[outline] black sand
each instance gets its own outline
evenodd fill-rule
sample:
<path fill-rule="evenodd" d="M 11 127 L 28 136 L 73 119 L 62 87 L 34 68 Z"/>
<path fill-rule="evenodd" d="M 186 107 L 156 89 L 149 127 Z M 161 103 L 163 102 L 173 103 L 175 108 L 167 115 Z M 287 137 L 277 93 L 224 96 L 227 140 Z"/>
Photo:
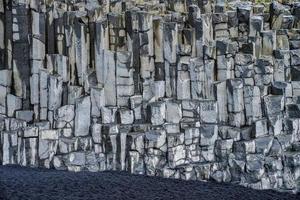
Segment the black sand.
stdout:
<path fill-rule="evenodd" d="M 250 199 L 257 200 L 261 199 L 264 200 L 287 200 L 300 199 L 300 195 L 296 195 L 285 193 L 281 193 L 273 191 L 258 191 L 236 185 L 226 184 L 220 184 L 212 182 L 188 181 L 132 175 L 125 172 L 100 172 L 98 173 L 84 172 L 77 173 L 62 171 L 39 169 L 24 168 L 16 166 L 0 166 L 0 199 L 9 200 L 83 200 L 128 200 L 132 199 L 149 200 L 158 200 L 162 199 L 179 200 L 191 199 L 200 200 L 228 199 L 233 200 L 246 200 Z"/>

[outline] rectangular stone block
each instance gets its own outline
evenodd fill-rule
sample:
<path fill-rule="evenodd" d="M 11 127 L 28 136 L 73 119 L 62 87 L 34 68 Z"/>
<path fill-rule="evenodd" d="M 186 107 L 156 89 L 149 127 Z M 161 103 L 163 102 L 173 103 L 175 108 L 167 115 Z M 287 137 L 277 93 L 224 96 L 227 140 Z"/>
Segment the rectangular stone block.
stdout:
<path fill-rule="evenodd" d="M 156 102 L 149 104 L 149 106 L 150 111 L 149 114 L 150 122 L 154 125 L 161 125 L 165 122 L 166 116 L 166 106 L 164 102 Z"/>
<path fill-rule="evenodd" d="M 173 101 L 171 100 L 166 102 L 166 121 L 170 123 L 179 123 L 182 118 L 182 112 L 181 103 L 179 102 Z"/>
<path fill-rule="evenodd" d="M 78 98 L 80 99 L 76 100 L 75 113 L 75 122 L 74 120 L 75 126 L 75 133 L 74 131 L 75 136 L 85 136 L 89 135 L 90 124 L 91 120 L 91 103 L 90 96 L 85 96 L 87 97 Z"/>
<path fill-rule="evenodd" d="M 39 131 L 39 135 L 40 139 L 45 140 L 58 140 L 59 136 L 59 134 L 58 130 L 48 129 L 50 130 L 43 130 Z"/>

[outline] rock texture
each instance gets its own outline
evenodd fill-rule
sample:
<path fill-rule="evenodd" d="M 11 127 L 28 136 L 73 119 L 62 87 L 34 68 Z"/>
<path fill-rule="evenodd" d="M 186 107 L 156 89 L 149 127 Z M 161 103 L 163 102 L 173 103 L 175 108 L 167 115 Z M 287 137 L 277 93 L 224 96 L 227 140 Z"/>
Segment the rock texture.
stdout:
<path fill-rule="evenodd" d="M 207 1 L 187 0 L 145 1 L 131 0 L 76 0 L 72 1 L 62 0 L 0 0 L 0 164 L 17 164 L 25 166 L 53 168 L 60 170 L 81 171 L 125 170 L 132 173 L 191 180 L 214 180 L 218 182 L 231 182 L 257 189 L 272 189 L 295 192 L 300 191 L 300 3 L 296 1 L 281 0 L 263 4 L 230 0 Z"/>

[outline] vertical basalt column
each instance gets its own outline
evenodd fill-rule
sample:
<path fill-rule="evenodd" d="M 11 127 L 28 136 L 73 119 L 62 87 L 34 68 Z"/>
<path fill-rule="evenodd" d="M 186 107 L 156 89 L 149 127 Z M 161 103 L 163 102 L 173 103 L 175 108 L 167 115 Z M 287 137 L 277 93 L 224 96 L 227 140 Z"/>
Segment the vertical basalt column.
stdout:
<path fill-rule="evenodd" d="M 179 50 L 179 54 L 181 57 L 184 56 L 195 57 L 196 54 L 195 49 L 195 39 L 194 37 L 195 33 L 195 29 L 193 28 L 184 28 L 179 32 L 181 32 L 180 37 L 181 38 L 182 38 L 178 48 Z"/>
<path fill-rule="evenodd" d="M 264 22 L 263 17 L 264 16 L 254 16 L 250 19 L 249 24 L 249 39 L 252 41 L 253 45 L 253 55 L 259 58 L 261 54 L 261 47 L 262 49 L 261 43 L 262 39 L 261 36 L 261 32 L 263 29 Z"/>
<path fill-rule="evenodd" d="M 64 17 L 65 25 L 64 23 L 65 31 L 65 35 L 67 51 L 68 60 L 69 60 L 68 66 L 70 73 L 70 84 L 74 85 L 78 85 L 78 81 L 76 63 L 76 48 L 75 43 L 76 45 L 75 27 L 75 23 L 76 19 L 74 15 L 74 12 L 66 12 Z M 54 29 L 52 25 L 51 29 L 52 27 L 51 31 Z M 52 34 L 52 32 L 50 32 L 48 33 Z"/>
<path fill-rule="evenodd" d="M 205 60 L 204 65 L 204 75 L 203 80 L 204 84 L 203 89 L 204 87 L 204 98 L 209 98 L 207 99 L 213 98 L 213 84 L 215 80 L 215 61 L 213 60 Z"/>
<path fill-rule="evenodd" d="M 12 69 L 12 51 L 13 53 L 12 46 L 13 39 L 12 28 L 13 19 L 12 16 L 12 2 L 10 1 L 3 0 L 4 10 L 4 19 L 5 17 L 4 25 L 5 29 L 2 29 L 6 32 L 4 32 L 5 44 L 4 42 L 5 48 L 5 58 L 4 63 L 8 69 Z"/>
<path fill-rule="evenodd" d="M 2 131 L 0 135 L 1 135 L 1 144 L 3 153 L 2 154 L 2 163 L 3 165 L 10 164 L 17 164 L 17 160 L 18 138 L 18 132 L 16 131 Z"/>
<path fill-rule="evenodd" d="M 229 37 L 228 26 L 228 14 L 226 13 L 214 13 L 212 16 L 213 20 L 214 36 L 215 39 L 220 38 L 227 38 Z"/>
<path fill-rule="evenodd" d="M 133 10 L 125 11 L 125 23 L 127 38 L 127 43 L 128 51 L 132 53 L 131 60 L 131 64 L 134 70 L 133 72 L 134 86 L 134 90 L 135 94 L 141 94 L 141 88 L 142 90 L 140 72 L 141 68 L 140 61 L 140 48 L 139 50 L 140 44 L 139 29 L 138 16 L 137 14 L 138 10 Z"/>
<path fill-rule="evenodd" d="M 67 86 L 69 81 L 70 81 L 70 72 L 68 66 L 69 61 L 68 57 L 60 54 L 54 54 L 50 55 L 47 55 L 46 63 L 48 71 L 53 74 L 57 74 L 61 77 L 62 81 L 62 105 L 64 105 L 68 104 L 68 90 Z"/>
<path fill-rule="evenodd" d="M 128 161 L 127 170 L 134 174 L 145 174 L 144 154 L 145 151 L 144 147 L 144 143 L 145 133 L 143 132 L 131 132 L 127 134 L 127 157 Z"/>
<path fill-rule="evenodd" d="M 201 15 L 202 21 L 201 19 L 202 25 L 202 30 L 203 36 L 202 34 L 203 39 L 202 40 L 205 50 L 205 51 L 209 51 L 209 48 L 213 48 L 211 46 L 215 45 L 212 42 L 214 41 L 213 36 L 214 36 L 213 32 L 212 19 L 212 14 L 203 14 Z M 200 22 L 199 20 L 199 24 L 200 26 Z M 212 55 L 209 57 L 213 57 Z M 199 40 L 201 38 L 197 39 Z M 201 35 L 198 36 L 200 37 Z M 199 35 L 200 33 L 201 33 L 200 31 Z"/>
<path fill-rule="evenodd" d="M 188 163 L 188 160 L 186 160 L 186 154 L 187 154 L 186 150 L 187 148 L 184 143 L 184 134 L 183 132 L 181 133 L 167 133 L 167 138 L 168 156 L 168 167 L 172 168 L 172 169 L 177 167 L 178 166 Z"/>
<path fill-rule="evenodd" d="M 48 110 L 48 84 L 49 74 L 47 70 L 40 70 L 39 75 L 39 93 L 40 111 L 39 116 L 40 120 L 47 120 Z"/>
<path fill-rule="evenodd" d="M 50 125 L 52 128 L 54 117 L 54 111 L 59 108 L 62 104 L 62 95 L 63 89 L 62 84 L 63 86 L 63 80 L 61 76 L 57 75 L 51 75 L 49 76 L 48 89 L 48 120 L 50 121 Z"/>
<path fill-rule="evenodd" d="M 111 124 L 113 125 L 107 125 L 104 130 L 105 147 L 106 165 L 106 169 L 109 170 L 119 170 L 121 165 L 120 164 L 120 146 L 121 148 L 120 141 L 120 137 L 119 126 L 117 125 Z"/>
<path fill-rule="evenodd" d="M 52 5 L 51 10 L 49 7 L 49 11 L 45 13 L 46 20 L 45 18 L 46 34 L 47 32 L 46 39 L 47 43 L 46 47 L 47 53 L 52 54 L 56 53 L 55 52 L 55 28 L 54 24 L 53 7 Z"/>
<path fill-rule="evenodd" d="M 261 33 L 262 37 L 261 50 L 261 55 L 264 56 L 269 56 L 273 55 L 273 50 L 277 49 L 276 48 L 276 32 L 272 30 L 268 30 L 270 31 L 262 31 Z"/>
<path fill-rule="evenodd" d="M 87 26 L 80 18 L 76 18 L 74 22 L 74 30 L 73 35 L 75 42 L 75 62 L 77 74 L 78 81 L 79 85 L 84 86 L 85 82 L 87 78 L 88 62 L 88 54 L 86 42 L 86 38 Z"/>
<path fill-rule="evenodd" d="M 99 21 L 96 21 L 94 26 L 95 26 L 94 48 L 95 58 L 95 66 L 98 84 L 100 84 L 100 86 L 103 86 L 103 78 L 101 77 L 101 73 L 103 69 L 100 67 L 103 67 L 104 52 L 103 50 L 108 50 L 109 48 L 109 35 L 108 24 L 107 20 L 103 20 Z"/>
<path fill-rule="evenodd" d="M 37 144 L 38 146 L 38 128 L 36 127 L 25 128 L 24 130 L 20 130 L 18 136 L 18 152 L 17 161 L 19 165 L 26 166 L 37 167 L 38 165 L 38 153 L 37 148 L 38 150 Z"/>
<path fill-rule="evenodd" d="M 194 99 L 200 99 L 204 98 L 205 93 L 204 90 L 204 81 L 202 80 L 204 76 L 204 67 L 203 60 L 200 58 L 193 58 L 192 60 L 191 58 L 189 65 L 188 64 L 190 77 L 191 83 L 191 98 Z"/>
<path fill-rule="evenodd" d="M 164 49 L 165 69 L 165 85 L 166 97 L 175 97 L 176 95 L 176 74 L 174 77 L 174 72 L 176 72 L 177 55 L 176 48 L 177 50 L 178 40 L 178 28 L 177 23 L 173 22 L 165 22 L 164 25 L 164 34 L 163 36 L 164 40 L 163 45 L 164 43 Z"/>
<path fill-rule="evenodd" d="M 188 20 L 189 24 L 193 27 L 196 27 L 195 20 L 200 18 L 201 16 L 201 11 L 199 7 L 195 4 L 191 4 L 190 6 L 189 4 L 188 11 Z"/>
<path fill-rule="evenodd" d="M 228 16 L 228 26 L 229 34 L 229 38 L 234 39 L 238 37 L 238 23 L 237 12 L 236 10 L 234 11 L 230 11 L 226 12 Z"/>
<path fill-rule="evenodd" d="M 52 55 L 47 55 L 46 59 L 47 63 L 46 61 L 47 70 L 52 73 L 57 74 L 62 77 L 63 82 L 67 82 L 70 80 L 70 76 L 68 68 L 68 57 L 58 54 L 50 54 Z"/>
<path fill-rule="evenodd" d="M 275 51 L 274 70 L 274 81 L 290 81 L 291 76 L 291 72 L 290 59 L 290 50 L 277 50 Z"/>
<path fill-rule="evenodd" d="M 74 131 L 75 136 L 80 136 L 78 137 L 84 136 L 88 136 L 89 134 L 90 125 L 91 119 L 91 101 L 90 96 L 85 96 L 80 98 L 79 97 L 76 101 L 76 104 L 75 109 L 76 107 L 75 122 L 75 133 Z"/>
<path fill-rule="evenodd" d="M 124 24 L 124 18 L 122 14 L 117 14 L 109 13 L 108 16 L 109 35 L 109 44 L 110 50 L 115 51 L 122 51 L 127 50 L 126 47 L 126 33 Z"/>
<path fill-rule="evenodd" d="M 99 118 L 101 115 L 101 110 L 104 105 L 105 107 L 105 96 L 104 89 L 102 88 L 91 88 L 90 94 L 91 98 L 91 116 L 95 118 Z"/>
<path fill-rule="evenodd" d="M 195 47 L 195 56 L 198 57 L 203 58 L 203 47 L 204 43 L 203 32 L 203 25 L 202 18 L 196 18 L 194 24 L 195 22 L 195 45 L 194 43 Z"/>
<path fill-rule="evenodd" d="M 153 18 L 153 26 L 154 42 L 154 46 L 155 66 L 155 73 L 154 77 L 155 91 L 155 95 L 156 99 L 160 98 L 165 96 L 165 90 L 166 86 L 165 82 L 164 55 L 164 25 L 163 21 L 161 17 L 157 17 Z"/>
<path fill-rule="evenodd" d="M 98 71 L 97 74 L 99 78 L 98 81 L 99 84 L 103 85 L 104 89 L 105 97 L 105 101 L 107 106 L 116 106 L 117 104 L 117 100 L 116 95 L 117 97 L 116 82 L 116 56 L 114 52 L 108 50 L 104 50 L 102 51 L 103 55 L 103 59 Z"/>
<path fill-rule="evenodd" d="M 244 103 L 243 84 L 244 86 L 242 79 L 230 79 L 228 80 L 227 81 L 227 98 L 228 106 L 227 106 L 229 114 L 229 124 L 233 126 L 240 127 L 244 125 L 245 125 Z"/>
<path fill-rule="evenodd" d="M 242 4 L 237 7 L 237 11 L 238 23 L 239 38 L 238 39 L 240 43 L 240 45 L 248 43 L 249 28 L 249 24 L 250 16 L 252 15 L 252 11 L 251 6 L 252 5 L 244 3 L 246 4 Z"/>
<path fill-rule="evenodd" d="M 6 11 L 5 4 L 5 0 L 0 0 L 0 70 L 6 68 L 5 65 L 5 51 L 6 47 L 5 42 L 6 41 L 5 34 L 5 9 Z"/>
<path fill-rule="evenodd" d="M 31 20 L 32 18 L 31 26 L 32 36 L 31 34 L 30 59 L 31 68 L 30 87 L 30 102 L 33 106 L 35 115 L 35 120 L 39 120 L 39 70 L 44 68 L 44 63 L 46 48 L 45 49 L 46 44 L 46 40 L 45 19 L 45 14 L 41 12 L 42 13 L 31 10 Z"/>
<path fill-rule="evenodd" d="M 120 149 L 120 168 L 121 170 L 125 170 L 126 169 L 128 165 L 128 160 L 127 162 L 126 156 L 128 155 L 127 142 L 127 136 L 130 130 L 130 126 L 125 126 L 127 125 L 120 127 L 120 141 L 119 145 Z"/>
<path fill-rule="evenodd" d="M 56 50 L 54 51 L 58 54 L 66 55 L 66 45 L 65 47 L 66 41 L 65 35 L 64 16 L 64 12 L 55 11 L 57 12 L 57 16 L 55 16 L 54 20 L 55 38 L 56 43 L 55 44 Z"/>
<path fill-rule="evenodd" d="M 166 157 L 167 153 L 167 142 L 166 131 L 162 129 L 159 129 L 155 130 L 151 130 L 145 133 L 145 155 L 144 160 L 145 164 L 146 172 L 147 175 L 156 176 L 163 176 L 162 171 L 165 166 L 167 163 Z"/>
<path fill-rule="evenodd" d="M 140 67 L 140 72 L 142 79 L 152 79 L 154 74 L 153 75 L 154 69 L 154 57 L 153 59 L 154 54 L 153 33 L 153 18 L 151 14 L 149 13 L 143 12 L 141 11 L 137 13 L 138 17 L 138 22 L 139 38 L 140 44 L 139 49 L 140 61 L 141 69 Z"/>
<path fill-rule="evenodd" d="M 153 19 L 152 14 L 146 12 L 140 11 L 137 13 L 138 17 L 138 24 L 139 40 L 139 44 L 140 66 L 140 75 L 142 82 L 143 86 L 142 91 L 143 96 L 143 100 L 147 101 L 151 99 L 154 95 L 154 80 L 153 82 L 155 68 L 154 63 L 154 57 L 153 46 L 154 48 L 153 39 Z"/>
<path fill-rule="evenodd" d="M 30 101 L 30 76 L 31 72 L 30 67 L 30 45 L 28 39 L 28 35 L 31 34 L 30 25 L 30 17 L 28 8 L 26 8 L 26 5 L 19 5 L 17 6 L 13 6 L 12 10 L 13 24 L 13 80 L 14 86 L 13 84 L 13 89 L 16 95 L 23 98 L 24 109 L 29 109 Z"/>
<path fill-rule="evenodd" d="M 160 17 L 157 17 L 153 18 L 153 28 L 154 40 L 154 44 L 153 49 L 154 47 L 155 63 L 155 80 L 164 80 L 164 76 L 162 76 L 164 73 L 164 67 L 160 65 L 162 65 L 164 61 L 164 26 L 163 19 Z"/>
<path fill-rule="evenodd" d="M 217 102 L 218 110 L 218 119 L 219 123 L 227 123 L 228 119 L 228 115 L 227 100 L 226 82 L 227 81 L 223 81 L 219 82 L 216 82 L 214 85 L 214 95 Z"/>
<path fill-rule="evenodd" d="M 245 85 L 244 88 L 244 97 L 245 111 L 246 121 L 247 125 L 250 125 L 256 121 L 262 118 L 262 109 L 260 105 L 261 105 L 261 97 L 260 99 L 261 94 L 258 86 L 249 85 Z"/>
<path fill-rule="evenodd" d="M 131 66 L 131 53 L 129 52 L 117 52 L 116 55 L 116 80 L 117 100 L 117 105 L 121 107 L 125 106 L 128 107 L 128 104 L 130 96 L 134 95 L 134 87 L 133 70 Z"/>
<path fill-rule="evenodd" d="M 189 60 L 190 57 L 183 57 L 179 60 L 176 71 L 177 75 L 176 89 L 176 93 L 177 99 L 191 99 L 191 81 L 190 74 L 188 70 Z M 172 76 L 176 76 L 175 72 Z"/>

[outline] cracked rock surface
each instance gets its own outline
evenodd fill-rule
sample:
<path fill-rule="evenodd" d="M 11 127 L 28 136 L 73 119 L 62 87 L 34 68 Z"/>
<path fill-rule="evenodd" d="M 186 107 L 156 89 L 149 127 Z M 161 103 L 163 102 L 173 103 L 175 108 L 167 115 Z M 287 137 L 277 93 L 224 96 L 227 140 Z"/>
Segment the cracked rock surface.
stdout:
<path fill-rule="evenodd" d="M 300 21 L 300 5 L 298 1 L 281 0 L 262 3 L 234 0 L 67 0 L 0 0 L 0 165 L 16 164 L 23 166 L 66 170 L 74 172 L 116 170 L 137 174 L 189 180 L 210 181 L 232 183 L 260 190 L 268 189 L 296 193 L 300 191 Z"/>

